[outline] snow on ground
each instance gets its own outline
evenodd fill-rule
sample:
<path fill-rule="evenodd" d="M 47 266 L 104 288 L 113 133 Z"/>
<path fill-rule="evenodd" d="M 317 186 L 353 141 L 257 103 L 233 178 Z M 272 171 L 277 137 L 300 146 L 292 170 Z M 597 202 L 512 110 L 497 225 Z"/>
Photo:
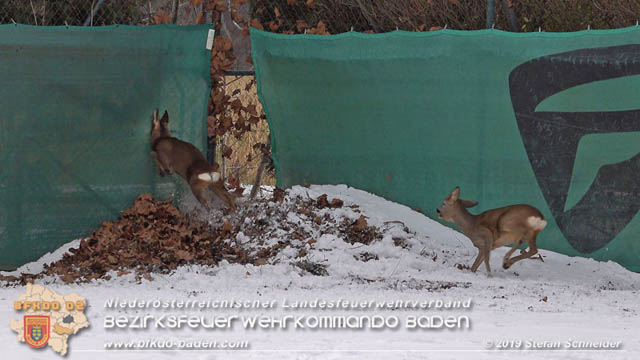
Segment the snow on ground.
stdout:
<path fill-rule="evenodd" d="M 344 207 L 319 210 L 315 215 L 340 221 L 354 221 L 364 214 L 367 223 L 381 229 L 382 238 L 367 245 L 345 242 L 340 233 L 323 233 L 323 227 L 315 225 L 312 217 L 291 211 L 283 222 L 303 228 L 316 242 L 304 243 L 306 239 L 288 241 L 276 258 L 261 266 L 222 263 L 218 267 L 184 266 L 169 274 L 153 274 L 154 280 L 136 282 L 133 274 L 82 284 L 66 284 L 48 277 L 37 282 L 63 295 L 74 292 L 87 298 L 90 327 L 73 336 L 69 341 L 71 359 L 136 359 L 141 358 L 168 359 L 282 358 L 289 359 L 415 359 L 506 358 L 549 359 L 594 359 L 607 358 L 636 359 L 640 353 L 640 274 L 632 273 L 615 263 L 567 256 L 541 249 L 543 260 L 523 260 L 506 270 L 501 267 L 502 259 L 508 248 L 495 249 L 491 255 L 492 277 L 487 277 L 482 266 L 476 274 L 463 266 L 472 264 L 477 251 L 465 236 L 406 207 L 354 188 L 323 185 L 290 189 L 284 204 L 268 203 L 273 207 L 289 205 L 297 196 L 314 199 L 323 194 L 344 200 Z M 164 314 L 211 316 L 300 316 L 369 315 L 396 316 L 403 322 L 408 316 L 468 316 L 471 326 L 467 329 L 429 329 L 409 330 L 404 326 L 395 329 L 244 329 L 241 325 L 228 329 L 104 329 L 105 316 L 124 315 L 152 315 L 158 317 Z M 425 300 L 462 301 L 471 299 L 471 309 L 384 309 L 372 308 L 351 310 L 285 309 L 282 304 L 316 299 L 331 301 L 421 301 Z M 276 309 L 144 309 L 105 309 L 105 300 L 116 298 L 122 300 L 249 300 L 276 301 Z M 223 341 L 249 341 L 249 350 L 104 350 L 107 341 L 138 341 L 142 339 L 203 339 Z M 26 288 L 19 286 L 0 288 L 0 324 L 6 324 L 0 345 L 11 357 L 41 359 L 59 357 L 50 348 L 36 351 L 17 341 L 14 333 L 9 330 L 9 320 L 23 315 L 12 310 L 12 303 Z M 620 350 L 520 350 L 496 350 L 495 345 L 503 341 L 515 348 L 533 342 L 574 341 L 621 341 Z M 257 240 L 244 235 L 228 240 L 246 244 L 259 241 L 264 248 L 292 235 L 280 229 Z M 23 266 L 18 271 L 37 272 L 46 263 L 56 260 L 69 248 L 78 246 L 77 240 L 33 263 Z M 316 276 L 293 264 L 301 259 L 326 270 L 327 276 Z"/>

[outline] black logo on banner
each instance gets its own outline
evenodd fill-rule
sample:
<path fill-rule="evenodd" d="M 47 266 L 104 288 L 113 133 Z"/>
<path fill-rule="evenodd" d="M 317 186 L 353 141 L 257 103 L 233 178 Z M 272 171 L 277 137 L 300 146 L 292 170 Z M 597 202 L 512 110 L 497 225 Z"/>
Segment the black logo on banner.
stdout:
<path fill-rule="evenodd" d="M 579 141 L 584 135 L 640 131 L 640 110 L 597 112 L 535 112 L 537 105 L 547 98 L 566 89 L 592 82 L 640 74 L 640 44 L 611 47 L 578 50 L 541 57 L 524 63 L 511 72 L 509 82 L 511 98 L 522 139 L 538 183 L 545 199 L 561 231 L 574 248 L 583 253 L 590 253 L 605 246 L 631 221 L 640 208 L 640 153 L 625 161 L 601 166 L 592 184 L 576 205 L 564 211 Z M 636 93 L 638 89 L 625 89 Z"/>

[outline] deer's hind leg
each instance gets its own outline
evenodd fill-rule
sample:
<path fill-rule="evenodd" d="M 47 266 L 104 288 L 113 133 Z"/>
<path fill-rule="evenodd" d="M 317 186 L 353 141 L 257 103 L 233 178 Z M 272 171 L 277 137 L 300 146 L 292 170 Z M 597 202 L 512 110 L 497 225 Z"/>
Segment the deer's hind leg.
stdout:
<path fill-rule="evenodd" d="M 232 195 L 225 189 L 223 184 L 220 182 L 218 183 L 211 184 L 211 186 L 212 190 L 217 197 L 224 201 L 229 208 L 233 211 L 237 210 L 236 209 L 235 199 L 233 195 Z"/>
<path fill-rule="evenodd" d="M 507 269 L 516 262 L 526 258 L 529 258 L 534 255 L 538 253 L 536 242 L 537 233 L 531 231 L 526 234 L 523 238 L 529 245 L 529 250 L 524 252 L 519 255 L 507 260 L 505 257 L 505 262 L 503 265 L 504 268 Z M 512 250 L 516 249 L 515 245 Z"/>
<path fill-rule="evenodd" d="M 206 190 L 209 184 L 206 182 L 196 179 L 195 179 L 189 183 L 192 192 L 198 201 L 208 210 L 210 209 L 207 199 L 206 194 Z"/>
<path fill-rule="evenodd" d="M 521 246 L 522 242 L 522 237 L 521 239 L 515 242 L 512 247 L 505 255 L 503 259 L 503 268 L 507 270 L 510 266 L 509 262 L 510 260 L 511 255 Z"/>
<path fill-rule="evenodd" d="M 506 269 L 505 264 L 507 260 L 511 255 L 520 245 L 523 239 L 523 237 L 520 232 L 510 231 L 507 230 L 500 232 L 496 240 L 491 244 L 491 248 L 493 249 L 511 244 L 514 244 L 513 248 L 508 251 L 505 256 L 503 260 L 503 268 Z"/>

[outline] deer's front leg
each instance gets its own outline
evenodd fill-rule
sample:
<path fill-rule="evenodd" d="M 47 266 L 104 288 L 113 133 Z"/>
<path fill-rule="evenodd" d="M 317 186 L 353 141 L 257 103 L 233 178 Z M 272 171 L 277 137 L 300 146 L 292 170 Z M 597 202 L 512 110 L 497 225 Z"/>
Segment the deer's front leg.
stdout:
<path fill-rule="evenodd" d="M 161 176 L 165 176 L 165 170 L 162 164 L 158 158 L 158 156 L 157 152 L 153 151 L 151 153 L 151 157 L 153 158 L 157 168 L 158 174 Z"/>
<path fill-rule="evenodd" d="M 477 269 L 481 263 L 484 258 L 485 251 L 481 248 L 478 248 L 478 253 L 477 257 L 474 262 L 471 268 L 471 271 L 475 273 L 477 270 Z"/>
<path fill-rule="evenodd" d="M 490 230 L 485 228 L 477 229 L 473 235 L 472 242 L 478 247 L 479 251 L 478 256 L 475 261 L 471 268 L 472 272 L 476 272 L 478 268 L 483 261 L 486 261 L 487 272 L 490 272 L 489 259 L 489 255 L 492 248 L 493 236 Z"/>
<path fill-rule="evenodd" d="M 490 277 L 491 273 L 490 264 L 490 260 L 491 244 L 489 244 L 485 247 L 484 251 L 485 250 L 484 260 L 486 268 L 487 273 Z"/>
<path fill-rule="evenodd" d="M 165 175 L 169 175 L 174 173 L 174 170 L 171 164 L 171 161 L 169 157 L 166 153 L 162 152 L 156 152 L 156 159 L 159 164 L 161 164 L 161 167 Z"/>

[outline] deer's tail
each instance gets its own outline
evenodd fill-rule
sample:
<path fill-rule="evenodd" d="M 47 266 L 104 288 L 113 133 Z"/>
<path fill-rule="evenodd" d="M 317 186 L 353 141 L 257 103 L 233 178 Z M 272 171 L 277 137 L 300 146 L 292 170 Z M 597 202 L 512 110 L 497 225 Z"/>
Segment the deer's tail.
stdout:
<path fill-rule="evenodd" d="M 198 175 L 198 179 L 202 180 L 207 182 L 214 183 L 218 182 L 220 180 L 221 176 L 219 172 L 214 172 L 206 173 L 206 172 Z"/>

